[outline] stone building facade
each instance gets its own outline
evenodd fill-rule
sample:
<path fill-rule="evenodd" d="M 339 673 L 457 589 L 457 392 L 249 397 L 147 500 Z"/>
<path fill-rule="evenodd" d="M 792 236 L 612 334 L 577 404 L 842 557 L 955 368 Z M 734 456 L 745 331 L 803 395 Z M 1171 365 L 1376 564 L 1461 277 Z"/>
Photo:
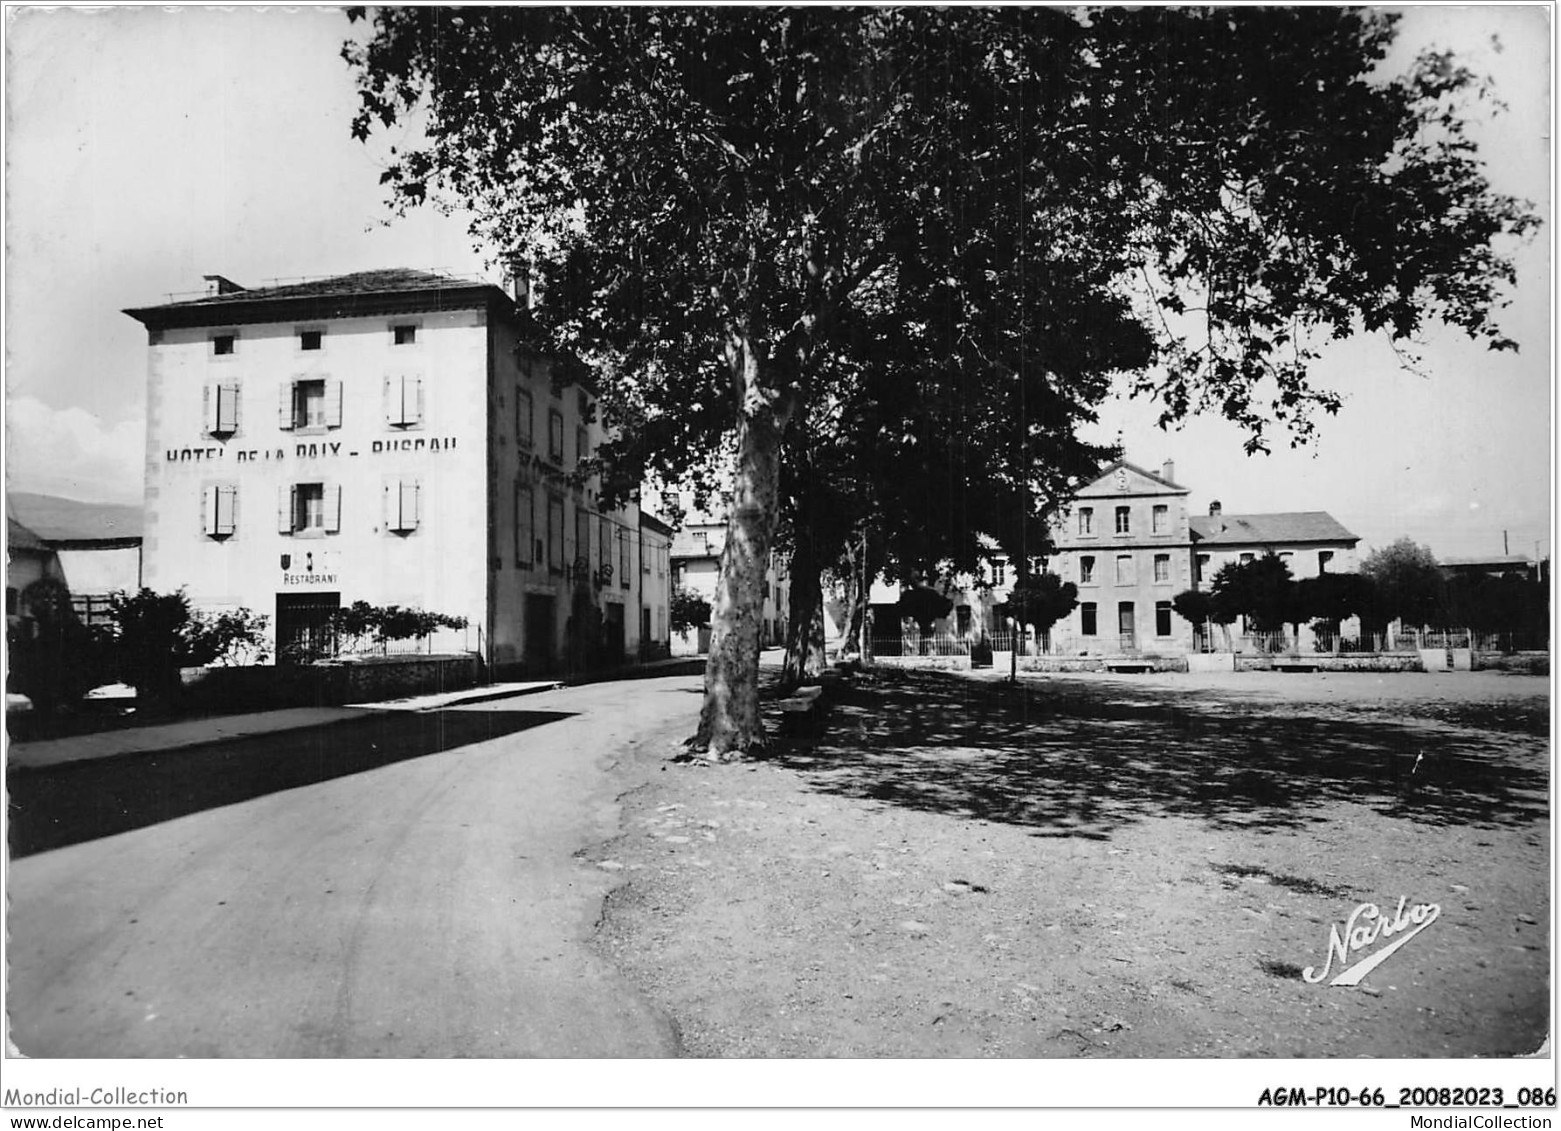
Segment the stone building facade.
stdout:
<path fill-rule="evenodd" d="M 1207 516 L 1189 514 L 1189 489 L 1176 482 L 1174 466 L 1167 462 L 1157 474 L 1123 460 L 1112 465 L 1083 489 L 1053 523 L 1054 553 L 1046 567 L 1078 587 L 1078 607 L 1052 630 L 1052 651 L 1078 655 L 1123 655 L 1188 652 L 1194 648 L 1193 626 L 1173 611 L 1172 600 L 1181 591 L 1206 588 L 1222 564 L 1254 559 L 1272 551 L 1288 564 L 1294 579 L 1317 576 L 1321 572 L 1357 572 L 1359 539 L 1324 511 L 1227 515 L 1219 502 L 1210 503 Z"/>

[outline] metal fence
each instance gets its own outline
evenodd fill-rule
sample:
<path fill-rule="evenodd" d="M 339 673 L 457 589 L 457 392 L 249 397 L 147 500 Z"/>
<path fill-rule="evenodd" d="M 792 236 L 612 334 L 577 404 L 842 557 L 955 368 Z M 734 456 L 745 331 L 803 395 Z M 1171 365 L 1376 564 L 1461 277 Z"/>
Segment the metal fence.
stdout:
<path fill-rule="evenodd" d="M 1051 654 L 1045 638 L 1027 637 L 1008 630 L 998 630 L 981 635 L 958 635 L 951 633 L 931 633 L 924 637 L 915 632 L 886 635 L 874 634 L 870 639 L 872 655 L 885 657 L 900 656 L 954 657 L 971 655 L 972 649 L 984 643 L 994 652 L 1006 652 L 1014 649 L 1016 638 L 1021 655 L 1038 655 Z"/>

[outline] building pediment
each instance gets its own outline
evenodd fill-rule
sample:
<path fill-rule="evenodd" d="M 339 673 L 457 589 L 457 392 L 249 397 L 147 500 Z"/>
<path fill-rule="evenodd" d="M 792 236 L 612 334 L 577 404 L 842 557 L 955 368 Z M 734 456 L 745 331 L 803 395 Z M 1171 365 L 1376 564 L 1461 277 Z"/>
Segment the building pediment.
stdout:
<path fill-rule="evenodd" d="M 1077 492 L 1075 497 L 1081 499 L 1129 496 L 1160 495 L 1184 496 L 1190 493 L 1188 489 L 1180 486 L 1168 478 L 1151 472 L 1123 460 L 1108 467 L 1101 475 Z"/>

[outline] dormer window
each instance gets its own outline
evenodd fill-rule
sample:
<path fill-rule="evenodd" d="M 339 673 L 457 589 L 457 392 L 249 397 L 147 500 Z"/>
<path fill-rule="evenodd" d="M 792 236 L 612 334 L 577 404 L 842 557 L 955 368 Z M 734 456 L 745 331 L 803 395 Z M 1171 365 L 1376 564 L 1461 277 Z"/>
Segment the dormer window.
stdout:
<path fill-rule="evenodd" d="M 409 324 L 397 325 L 393 327 L 393 339 L 396 346 L 416 344 L 417 326 Z"/>
<path fill-rule="evenodd" d="M 316 351 L 322 349 L 323 332 L 319 330 L 305 330 L 300 332 L 300 348 L 305 351 Z"/>
<path fill-rule="evenodd" d="M 217 336 L 212 337 L 213 354 L 217 356 L 232 355 L 235 351 L 236 336 L 231 334 Z"/>

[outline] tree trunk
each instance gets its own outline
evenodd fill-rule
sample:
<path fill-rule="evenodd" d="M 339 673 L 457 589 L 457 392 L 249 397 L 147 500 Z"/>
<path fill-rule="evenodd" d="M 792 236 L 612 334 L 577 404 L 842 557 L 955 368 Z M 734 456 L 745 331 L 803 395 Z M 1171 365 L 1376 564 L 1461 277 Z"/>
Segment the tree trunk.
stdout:
<path fill-rule="evenodd" d="M 733 487 L 733 501 L 712 612 L 712 633 L 705 675 L 705 696 L 698 730 L 692 745 L 717 762 L 763 748 L 764 736 L 758 696 L 758 670 L 762 631 L 763 590 L 777 507 L 782 433 L 786 417 L 758 386 L 760 362 L 753 345 L 745 341 L 734 347 L 729 358 L 745 409 L 740 417 Z"/>
<path fill-rule="evenodd" d="M 823 672 L 825 663 L 823 613 L 823 596 L 816 551 L 813 540 L 805 531 L 799 531 L 790 566 L 790 618 L 788 624 L 783 682 L 793 685 L 809 678 L 815 678 Z"/>

